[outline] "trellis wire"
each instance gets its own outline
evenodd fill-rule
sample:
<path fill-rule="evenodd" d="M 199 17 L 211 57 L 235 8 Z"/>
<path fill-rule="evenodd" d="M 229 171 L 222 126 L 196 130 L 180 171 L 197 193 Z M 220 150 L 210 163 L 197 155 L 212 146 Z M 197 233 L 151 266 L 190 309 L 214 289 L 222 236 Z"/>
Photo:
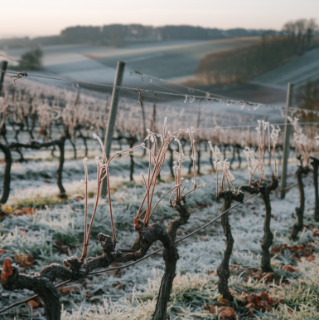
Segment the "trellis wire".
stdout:
<path fill-rule="evenodd" d="M 256 124 L 252 125 L 249 125 L 235 126 L 219 127 L 221 126 L 211 127 L 206 127 L 202 128 L 202 126 L 200 130 L 215 129 L 226 129 L 241 128 L 256 127 Z M 291 126 L 293 124 L 289 123 L 275 123 L 271 125 L 278 126 L 287 125 Z M 319 122 L 297 122 L 300 124 L 319 124 Z"/>
<path fill-rule="evenodd" d="M 165 82 L 179 87 L 184 88 L 193 93 L 195 91 L 197 91 L 205 94 L 210 94 L 209 92 L 199 89 L 190 87 L 177 83 L 173 83 L 167 80 L 153 76 L 146 74 L 143 73 L 139 71 L 129 69 L 130 73 L 130 75 L 134 73 L 138 75 L 139 76 L 145 76 L 149 78 L 149 82 L 155 84 L 153 85 L 158 85 L 155 83 L 153 83 L 153 79 L 156 79 L 160 81 L 161 82 Z M 217 97 L 226 98 L 227 100 L 227 97 L 221 95 L 213 94 L 213 95 Z"/>
<path fill-rule="evenodd" d="M 278 108 L 285 109 L 285 106 L 279 106 L 271 105 L 255 102 L 240 100 L 228 99 L 213 98 L 209 96 L 212 95 L 217 97 L 219 96 L 214 94 L 207 92 L 206 96 L 198 96 L 194 95 L 192 96 L 184 94 L 173 93 L 162 91 L 151 90 L 138 88 L 134 87 L 118 86 L 111 85 L 92 82 L 81 81 L 56 77 L 42 76 L 40 75 L 28 74 L 24 72 L 17 72 L 0 70 L 0 73 L 3 73 L 14 80 L 18 80 L 24 77 L 30 77 L 37 78 L 48 79 L 79 84 L 93 85 L 101 87 L 115 88 L 128 90 L 137 92 L 137 93 L 141 92 L 167 95 L 171 96 L 180 97 L 186 98 L 184 102 L 186 102 L 189 97 L 191 103 L 196 100 L 200 102 L 207 100 L 207 102 L 211 101 L 228 104 L 239 105 L 243 109 L 246 105 L 254 107 L 254 111 L 261 106 L 271 108 Z M 319 114 L 319 111 L 309 109 L 305 109 L 296 107 L 289 107 L 289 111 L 298 111 L 308 113 Z M 8 75 L 10 74 L 15 74 L 12 76 Z"/>

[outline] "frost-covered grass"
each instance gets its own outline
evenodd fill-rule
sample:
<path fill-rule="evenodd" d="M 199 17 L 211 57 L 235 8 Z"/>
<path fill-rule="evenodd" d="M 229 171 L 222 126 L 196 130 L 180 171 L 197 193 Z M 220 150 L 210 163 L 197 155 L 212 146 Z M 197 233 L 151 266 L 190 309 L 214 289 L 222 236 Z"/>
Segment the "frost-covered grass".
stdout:
<path fill-rule="evenodd" d="M 162 255 L 158 254 L 132 267 L 115 273 L 92 276 L 80 284 L 80 290 L 61 297 L 63 305 L 63 319 L 149 319 L 153 311 L 163 269 Z M 29 254 L 35 258 L 33 268 L 23 268 L 26 273 L 38 272 L 41 268 L 51 263 L 60 263 L 68 257 L 67 252 L 80 256 L 83 242 L 84 200 L 74 200 L 70 197 L 69 201 L 38 209 L 32 216 L 25 215 L 5 217 L 0 224 L 0 248 L 6 250 L 5 254 L 0 255 L 0 264 L 7 257 L 14 259 L 14 255 Z M 178 245 L 180 258 L 177 265 L 178 274 L 175 280 L 168 312 L 172 319 L 217 319 L 215 315 L 209 314 L 203 307 L 217 298 L 217 278 L 213 274 L 221 261 L 225 247 L 220 223 L 216 223 Z M 290 251 L 282 256 L 274 257 L 272 263 L 278 277 L 289 278 L 291 283 L 267 284 L 251 279 L 246 283 L 239 271 L 232 275 L 229 287 L 258 293 L 267 290 L 273 297 L 285 299 L 286 304 L 273 311 L 272 316 L 265 315 L 262 319 L 302 319 L 319 318 L 317 295 L 318 290 L 319 256 L 315 254 L 316 262 L 303 261 L 297 264 L 293 261 Z M 237 207 L 231 211 L 230 221 L 235 242 L 231 263 L 251 268 L 260 266 L 260 260 L 264 210 L 262 200 L 256 197 Z M 119 183 L 120 187 L 112 192 L 113 213 L 119 248 L 129 248 L 136 236 L 133 227 L 133 220 L 145 190 L 139 185 L 124 185 Z M 198 183 L 206 182 L 206 186 L 189 195 L 187 203 L 192 211 L 189 223 L 181 228 L 181 237 L 192 231 L 215 217 L 221 212 L 222 201 L 215 201 L 215 174 L 207 174 L 198 178 Z M 293 245 L 314 240 L 315 252 L 319 251 L 318 243 L 310 231 L 304 232 L 300 241 L 294 243 L 288 239 L 289 231 L 294 222 L 293 211 L 300 201 L 297 187 L 288 190 L 286 200 L 280 200 L 276 192 L 271 197 L 274 218 L 271 225 L 275 235 L 274 245 L 286 244 Z M 93 225 L 88 256 L 95 256 L 102 253 L 97 237 L 100 232 L 112 235 L 107 200 L 101 200 Z M 311 178 L 305 178 L 306 212 L 305 224 L 319 225 L 313 222 L 314 192 Z M 152 220 L 166 224 L 176 215 L 165 198 L 156 209 Z M 32 292 L 7 292 L 0 288 L 0 307 L 30 296 Z M 154 198 L 155 202 L 168 190 L 173 186 L 173 182 L 158 183 Z M 239 170 L 235 172 L 237 186 L 247 182 L 247 170 Z M 280 269 L 287 264 L 291 264 L 299 269 L 294 276 Z M 288 185 L 296 183 L 293 174 L 295 168 L 292 164 L 289 169 Z M 54 240 L 60 240 L 67 249 L 64 253 L 55 245 Z M 90 197 L 88 211 L 91 215 L 95 199 Z M 299 311 L 294 316 L 288 312 L 295 308 Z M 160 244 L 155 244 L 154 249 L 158 248 Z M 10 313 L 8 319 L 14 314 Z"/>
<path fill-rule="evenodd" d="M 266 284 L 262 281 L 258 281 L 250 279 L 247 283 L 243 282 L 241 275 L 234 275 L 230 277 L 229 285 L 233 288 L 239 288 L 257 294 L 263 292 L 268 292 L 270 296 L 276 299 L 283 299 L 285 303 L 268 313 L 256 318 L 269 319 L 318 319 L 319 311 L 318 292 L 319 288 L 318 284 L 319 268 L 316 264 L 304 260 L 298 264 L 300 271 L 300 277 L 298 281 L 287 285 Z M 210 303 L 218 298 L 217 279 L 213 274 L 201 273 L 190 273 L 183 275 L 179 274 L 175 277 L 168 314 L 173 319 L 218 319 L 216 315 L 208 313 L 204 308 L 206 303 Z M 109 299 L 105 298 L 100 305 L 92 306 L 86 309 L 81 306 L 77 306 L 73 308 L 72 313 L 65 311 L 63 313 L 63 319 L 71 320 L 86 319 L 149 319 L 155 307 L 156 294 L 160 284 L 160 275 L 154 272 L 153 273 L 144 287 L 144 291 L 133 290 L 133 293 L 114 302 Z M 241 296 L 232 289 L 233 295 L 239 297 Z M 315 259 L 319 258 L 317 253 Z"/>
<path fill-rule="evenodd" d="M 265 319 L 317 319 L 319 315 L 318 309 L 319 305 L 318 298 L 318 287 L 319 266 L 304 259 L 298 266 L 300 272 L 300 276 L 298 280 L 287 285 L 278 285 L 274 283 L 266 284 L 262 281 L 257 281 L 250 278 L 246 284 L 240 274 L 231 276 L 229 283 L 232 288 L 237 288 L 257 294 L 264 292 L 268 292 L 273 299 L 283 299 L 285 303 L 261 317 Z M 173 319 L 217 319 L 216 315 L 211 314 L 204 310 L 205 303 L 211 303 L 218 298 L 217 283 L 217 278 L 213 274 L 201 273 L 190 273 L 183 275 L 179 274 L 175 277 L 168 314 Z M 153 272 L 142 292 L 134 290 L 131 295 L 122 298 L 115 302 L 105 298 L 100 306 L 92 306 L 86 309 L 80 306 L 74 307 L 72 313 L 65 311 L 63 314 L 63 319 L 73 320 L 82 319 L 119 319 L 149 319 L 155 307 L 155 302 L 156 296 L 160 283 L 160 274 Z M 233 289 L 232 292 L 234 296 L 241 297 Z M 318 254 L 315 254 L 317 260 L 319 258 Z"/>

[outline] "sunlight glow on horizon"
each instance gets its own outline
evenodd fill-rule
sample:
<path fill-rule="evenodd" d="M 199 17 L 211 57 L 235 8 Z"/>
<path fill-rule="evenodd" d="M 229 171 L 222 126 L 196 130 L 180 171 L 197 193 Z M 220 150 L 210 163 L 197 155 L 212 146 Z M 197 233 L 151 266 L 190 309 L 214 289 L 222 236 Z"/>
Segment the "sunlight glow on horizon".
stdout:
<path fill-rule="evenodd" d="M 17 36 L 25 36 L 58 35 L 62 29 L 70 26 L 81 25 L 89 25 L 98 26 L 116 23 L 123 24 L 128 24 L 132 23 L 155 26 L 172 25 L 189 25 L 223 29 L 237 28 L 258 29 L 273 29 L 280 30 L 285 22 L 302 18 L 315 18 L 319 23 L 319 0 L 270 0 L 266 1 L 256 0 L 224 0 L 223 2 L 215 0 L 199 0 L 195 1 L 185 0 L 155 0 L 151 1 L 143 0 L 121 0 L 115 1 L 91 0 L 69 0 L 65 1 L 59 0 L 53 1 L 29 0 L 29 2 L 18 0 L 2 3 L 3 12 L 7 13 L 0 18 L 0 37 Z"/>

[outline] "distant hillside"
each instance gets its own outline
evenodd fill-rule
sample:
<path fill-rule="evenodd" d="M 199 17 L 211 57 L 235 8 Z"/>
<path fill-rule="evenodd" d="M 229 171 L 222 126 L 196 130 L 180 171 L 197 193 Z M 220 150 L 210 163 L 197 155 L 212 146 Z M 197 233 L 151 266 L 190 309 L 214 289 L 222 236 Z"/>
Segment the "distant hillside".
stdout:
<path fill-rule="evenodd" d="M 233 38 L 243 37 L 260 36 L 266 33 L 277 33 L 272 30 L 249 30 L 240 28 L 224 30 L 213 28 L 206 28 L 183 25 L 181 26 L 168 26 L 158 27 L 146 26 L 135 24 L 126 25 L 118 24 L 98 26 L 79 26 L 69 27 L 61 31 L 60 35 L 43 37 L 39 37 L 31 39 L 29 37 L 5 39 L 0 39 L 0 49 L 7 49 L 23 47 L 34 47 L 40 45 L 78 44 L 88 43 L 102 45 L 110 45 L 118 47 L 136 43 L 158 42 L 165 41 L 188 40 L 209 40 Z"/>
<path fill-rule="evenodd" d="M 267 33 L 263 34 L 261 42 L 253 45 L 225 52 L 210 53 L 203 58 L 199 63 L 197 72 L 199 80 L 207 83 L 222 84 L 238 83 L 251 81 L 255 77 L 274 69 L 299 56 L 301 56 L 310 50 L 319 46 L 319 39 L 318 35 L 319 27 L 315 19 L 299 19 L 294 21 L 289 21 L 283 25 L 282 30 L 276 34 Z M 318 53 L 316 49 L 313 54 L 309 55 L 303 60 L 303 65 L 311 57 L 313 64 L 311 64 L 299 75 L 302 79 L 297 80 L 302 82 L 310 77 L 313 72 L 318 76 Z M 286 84 L 289 77 L 284 67 L 280 78 L 286 80 L 281 80 L 280 84 Z M 274 82 L 274 79 L 270 80 L 271 76 L 267 75 L 266 77 L 261 76 L 258 82 L 263 82 L 267 79 Z M 296 77 L 297 64 L 290 70 Z M 297 81 L 295 76 L 293 82 Z M 279 75 L 274 71 L 275 76 Z"/>
<path fill-rule="evenodd" d="M 262 42 L 231 50 L 210 53 L 200 60 L 197 71 L 197 78 L 202 82 L 214 84 L 224 84 L 250 82 L 255 77 L 254 81 L 260 83 L 267 83 L 279 86 L 281 85 L 285 87 L 290 78 L 294 83 L 298 82 L 302 83 L 313 76 L 318 77 L 319 38 L 308 34 L 302 35 L 298 34 L 295 36 L 262 36 Z M 301 58 L 297 59 L 294 58 L 303 55 L 310 50 L 310 53 Z M 286 63 L 291 60 L 296 60 L 296 62 Z M 300 63 L 303 66 L 299 70 Z M 283 65 L 285 66 L 277 68 Z"/>

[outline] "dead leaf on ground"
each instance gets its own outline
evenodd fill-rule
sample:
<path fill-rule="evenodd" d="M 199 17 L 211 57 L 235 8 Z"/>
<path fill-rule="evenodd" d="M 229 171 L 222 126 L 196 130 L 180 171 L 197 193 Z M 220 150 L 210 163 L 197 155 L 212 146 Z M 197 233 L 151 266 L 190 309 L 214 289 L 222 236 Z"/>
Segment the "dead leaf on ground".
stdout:
<path fill-rule="evenodd" d="M 252 303 L 253 299 L 251 295 L 246 294 L 245 296 L 246 298 L 247 303 L 250 304 Z"/>
<path fill-rule="evenodd" d="M 19 215 L 17 216 L 28 214 L 26 215 L 32 216 L 34 213 L 34 208 L 23 207 L 23 208 L 18 209 L 13 212 L 15 215 Z"/>
<path fill-rule="evenodd" d="M 258 305 L 260 307 L 264 310 L 267 310 L 265 311 L 270 312 L 272 310 L 272 306 L 266 301 L 260 301 Z"/>
<path fill-rule="evenodd" d="M 120 290 L 124 287 L 123 286 L 118 280 L 117 282 L 112 284 L 112 287 L 115 287 Z"/>
<path fill-rule="evenodd" d="M 288 250 L 291 252 L 297 252 L 299 250 L 298 246 L 291 246 L 287 248 L 289 249 Z"/>
<path fill-rule="evenodd" d="M 27 207 L 21 209 L 23 213 L 28 214 L 30 216 L 32 216 L 34 213 L 34 208 L 25 208 Z"/>
<path fill-rule="evenodd" d="M 269 297 L 268 293 L 264 292 L 261 292 L 260 295 L 260 297 L 264 300 L 268 302 L 269 301 Z"/>
<path fill-rule="evenodd" d="M 11 264 L 11 260 L 8 258 L 6 258 L 3 263 L 1 275 L 0 281 L 1 283 L 1 285 L 5 285 L 7 283 L 8 279 L 13 273 L 13 269 Z"/>
<path fill-rule="evenodd" d="M 19 264 L 20 266 L 25 267 L 33 267 L 34 257 L 28 254 L 23 254 L 19 255 L 16 253 L 14 257 L 15 262 Z"/>
<path fill-rule="evenodd" d="M 208 311 L 212 314 L 215 314 L 216 312 L 216 310 L 214 306 L 210 304 L 206 304 L 205 307 L 206 310 L 210 310 Z"/>
<path fill-rule="evenodd" d="M 29 306 L 33 306 L 31 307 L 36 308 L 39 306 L 39 303 L 33 300 L 31 300 L 27 302 L 28 307 Z"/>
<path fill-rule="evenodd" d="M 220 318 L 222 319 L 229 320 L 233 320 L 235 315 L 235 309 L 231 307 L 228 307 L 226 308 L 219 313 Z"/>
<path fill-rule="evenodd" d="M 285 267 L 284 265 L 282 269 L 285 271 L 290 272 L 292 273 L 297 271 L 297 269 L 289 265 L 286 265 Z"/>
<path fill-rule="evenodd" d="M 69 294 L 71 292 L 75 292 L 80 291 L 84 288 L 80 285 L 69 285 L 71 286 L 67 286 L 60 288 L 61 293 L 64 294 Z"/>

